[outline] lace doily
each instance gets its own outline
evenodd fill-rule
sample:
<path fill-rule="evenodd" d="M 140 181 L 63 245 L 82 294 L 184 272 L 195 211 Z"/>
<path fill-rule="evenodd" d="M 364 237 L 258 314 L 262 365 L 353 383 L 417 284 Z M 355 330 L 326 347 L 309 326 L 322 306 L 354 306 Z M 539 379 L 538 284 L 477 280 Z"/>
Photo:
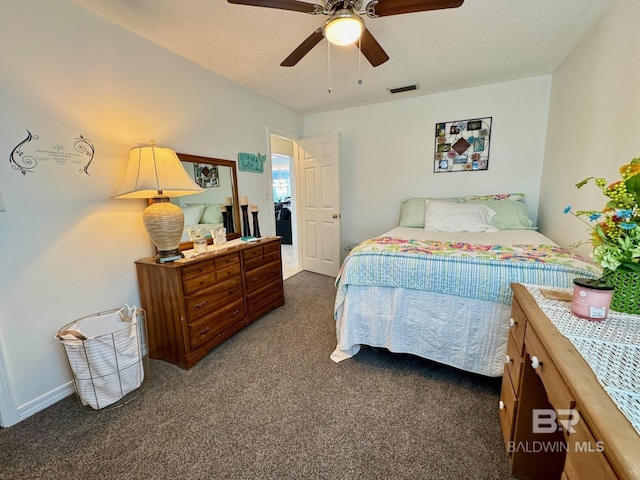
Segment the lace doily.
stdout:
<path fill-rule="evenodd" d="M 542 310 L 561 334 L 569 340 L 591 368 L 599 382 L 617 406 L 632 424 L 636 431 L 640 434 L 640 316 L 610 311 L 606 321 L 590 321 L 573 315 L 570 310 L 570 303 L 546 298 L 540 291 L 540 287 L 535 285 L 524 285 Z M 544 289 L 562 292 L 572 292 L 568 289 L 552 288 L 544 287 Z"/>

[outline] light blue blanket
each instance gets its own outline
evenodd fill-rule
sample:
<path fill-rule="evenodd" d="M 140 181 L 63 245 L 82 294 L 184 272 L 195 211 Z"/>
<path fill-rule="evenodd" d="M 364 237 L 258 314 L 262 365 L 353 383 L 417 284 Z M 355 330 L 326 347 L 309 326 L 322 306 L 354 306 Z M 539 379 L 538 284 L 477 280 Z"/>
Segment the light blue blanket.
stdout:
<path fill-rule="evenodd" d="M 424 290 L 510 304 L 512 299 L 511 282 L 570 288 L 575 278 L 599 278 L 602 272 L 592 263 L 564 248 L 544 245 L 483 245 L 453 242 L 406 240 L 393 237 L 377 237 L 362 243 L 352 250 L 343 263 L 336 281 L 338 289 L 334 310 L 344 301 L 347 285 L 380 286 Z"/>

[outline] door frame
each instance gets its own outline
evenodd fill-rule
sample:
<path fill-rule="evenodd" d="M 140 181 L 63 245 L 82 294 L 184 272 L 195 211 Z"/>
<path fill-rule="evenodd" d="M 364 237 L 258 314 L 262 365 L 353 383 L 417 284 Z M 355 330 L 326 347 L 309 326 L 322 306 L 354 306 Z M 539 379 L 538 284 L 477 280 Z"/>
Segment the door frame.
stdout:
<path fill-rule="evenodd" d="M 19 421 L 17 410 L 13 397 L 8 375 L 6 368 L 6 364 L 1 340 L 0 343 L 0 427 L 8 427 L 15 424 Z"/>
<path fill-rule="evenodd" d="M 267 125 L 267 140 L 269 161 L 272 158 L 271 135 L 275 135 L 284 138 L 293 142 L 293 151 L 294 153 L 293 160 L 290 164 L 291 168 L 290 177 L 295 183 L 294 192 L 292 192 L 295 196 L 296 214 L 292 224 L 292 229 L 295 229 L 296 247 L 298 251 L 298 269 L 301 265 L 300 254 L 300 247 L 301 243 L 300 234 L 300 229 L 298 228 L 297 213 L 297 207 L 299 204 L 299 175 L 297 161 L 299 136 L 292 132 L 271 125 Z M 273 189 L 271 185 L 273 176 L 272 162 L 269 162 L 270 196 L 270 202 L 273 207 Z"/>

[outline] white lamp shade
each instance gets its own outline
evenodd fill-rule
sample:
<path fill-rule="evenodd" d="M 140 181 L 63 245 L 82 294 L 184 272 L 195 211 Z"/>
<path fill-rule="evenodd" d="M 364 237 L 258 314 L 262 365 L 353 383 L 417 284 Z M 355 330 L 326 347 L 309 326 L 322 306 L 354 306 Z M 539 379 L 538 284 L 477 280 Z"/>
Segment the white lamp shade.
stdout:
<path fill-rule="evenodd" d="M 185 170 L 175 152 L 169 148 L 157 147 L 153 143 L 149 145 L 135 147 L 130 150 L 129 161 L 124 179 L 114 196 L 118 198 L 151 198 L 161 193 L 169 197 L 175 197 L 198 193 L 205 190 L 197 185 Z"/>
<path fill-rule="evenodd" d="M 326 39 L 333 44 L 343 46 L 353 44 L 360 36 L 364 29 L 364 22 L 361 17 L 345 9 L 339 11 L 324 24 L 323 32 Z"/>

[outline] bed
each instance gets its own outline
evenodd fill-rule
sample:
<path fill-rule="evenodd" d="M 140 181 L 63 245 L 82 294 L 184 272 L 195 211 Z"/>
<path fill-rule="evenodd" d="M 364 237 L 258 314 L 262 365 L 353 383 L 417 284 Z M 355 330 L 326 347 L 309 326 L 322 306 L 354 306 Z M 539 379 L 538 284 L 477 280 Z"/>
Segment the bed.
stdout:
<path fill-rule="evenodd" d="M 533 229 L 522 197 L 512 195 L 455 198 L 446 200 L 418 199 L 414 206 L 426 203 L 427 208 L 417 208 L 417 221 L 410 221 L 402 208 L 400 226 L 377 237 L 366 240 L 350 251 L 336 280 L 337 291 L 334 309 L 336 323 L 337 345 L 331 356 L 332 361 L 340 362 L 357 354 L 362 345 L 385 348 L 392 352 L 412 354 L 473 373 L 495 377 L 502 375 L 509 327 L 512 282 L 563 287 L 571 287 L 576 277 L 599 278 L 601 272 L 593 263 L 563 248 Z M 468 227 L 475 220 L 450 212 L 451 205 L 457 203 L 456 213 L 476 209 L 469 204 L 477 198 L 483 201 L 474 203 L 489 208 L 490 213 L 476 225 Z M 429 218 L 429 206 L 447 204 L 442 225 L 437 225 L 438 218 Z M 525 215 L 516 221 L 504 223 L 503 210 L 515 208 Z M 442 231 L 430 231 L 434 224 Z"/>

